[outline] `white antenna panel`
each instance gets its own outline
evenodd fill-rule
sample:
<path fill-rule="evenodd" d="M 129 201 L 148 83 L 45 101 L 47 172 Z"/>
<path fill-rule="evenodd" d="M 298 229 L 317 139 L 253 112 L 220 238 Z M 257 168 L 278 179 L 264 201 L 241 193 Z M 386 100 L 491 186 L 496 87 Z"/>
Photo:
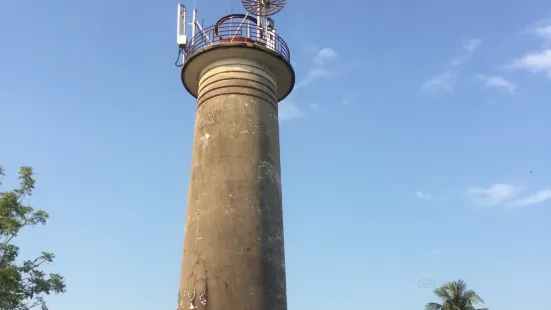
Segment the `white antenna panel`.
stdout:
<path fill-rule="evenodd" d="M 271 28 L 267 30 L 266 46 L 270 49 L 276 51 L 276 45 L 275 40 L 276 32 L 274 28 Z"/>
<path fill-rule="evenodd" d="M 186 29 L 186 9 L 183 4 L 178 4 L 178 10 L 177 31 L 177 43 L 182 49 L 187 44 Z"/>

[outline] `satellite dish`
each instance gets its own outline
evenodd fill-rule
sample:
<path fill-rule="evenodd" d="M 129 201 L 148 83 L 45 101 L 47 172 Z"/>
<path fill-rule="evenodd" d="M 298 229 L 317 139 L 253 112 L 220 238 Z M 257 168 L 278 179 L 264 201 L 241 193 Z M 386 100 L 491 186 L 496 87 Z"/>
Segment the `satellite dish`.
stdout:
<path fill-rule="evenodd" d="M 254 15 L 258 15 L 264 17 L 270 16 L 275 14 L 279 12 L 286 4 L 286 0 L 242 0 L 242 4 L 246 11 Z"/>

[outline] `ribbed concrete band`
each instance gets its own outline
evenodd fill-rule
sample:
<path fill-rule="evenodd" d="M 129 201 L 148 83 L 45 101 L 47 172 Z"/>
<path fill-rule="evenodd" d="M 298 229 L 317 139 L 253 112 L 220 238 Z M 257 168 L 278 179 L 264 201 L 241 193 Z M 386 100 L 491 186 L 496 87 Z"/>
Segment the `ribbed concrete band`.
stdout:
<path fill-rule="evenodd" d="M 244 95 L 256 97 L 265 101 L 277 110 L 277 82 L 275 77 L 270 73 L 268 69 L 253 61 L 241 58 L 234 58 L 216 61 L 206 67 L 200 74 L 199 91 L 197 106 L 198 107 L 206 101 L 218 96 L 227 95 Z"/>

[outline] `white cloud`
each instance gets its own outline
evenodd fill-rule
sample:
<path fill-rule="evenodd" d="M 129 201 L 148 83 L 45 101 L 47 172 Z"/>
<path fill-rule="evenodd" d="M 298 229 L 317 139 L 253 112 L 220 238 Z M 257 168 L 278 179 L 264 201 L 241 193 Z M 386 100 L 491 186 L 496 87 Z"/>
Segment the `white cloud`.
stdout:
<path fill-rule="evenodd" d="M 451 65 L 453 68 L 457 68 L 461 66 L 469 57 L 467 55 L 463 55 L 455 58 L 451 61 Z"/>
<path fill-rule="evenodd" d="M 482 44 L 482 40 L 480 39 L 470 39 L 464 44 L 463 48 L 469 52 L 473 52 L 478 49 L 479 49 Z"/>
<path fill-rule="evenodd" d="M 349 99 L 346 99 L 346 98 L 342 100 L 341 103 L 341 104 L 345 106 L 349 106 L 353 105 L 353 101 Z"/>
<path fill-rule="evenodd" d="M 443 90 L 447 92 L 453 92 L 454 88 L 453 87 L 453 83 L 455 79 L 455 73 L 452 71 L 448 71 L 441 74 L 432 77 L 425 81 L 422 86 L 422 90 L 426 92 L 431 92 Z"/>
<path fill-rule="evenodd" d="M 430 195 L 424 193 L 420 191 L 417 191 L 415 194 L 416 197 L 423 200 L 430 200 L 434 198 Z"/>
<path fill-rule="evenodd" d="M 278 104 L 278 112 L 279 118 L 281 121 L 285 121 L 289 120 L 302 118 L 304 115 L 303 113 L 296 105 L 289 101 L 283 101 Z"/>
<path fill-rule="evenodd" d="M 467 196 L 472 199 L 475 204 L 482 207 L 502 206 L 507 207 L 526 207 L 542 203 L 551 200 L 551 188 L 542 189 L 532 194 L 520 196 L 520 189 L 514 185 L 508 184 L 501 184 L 497 183 L 487 188 L 473 188 L 467 191 Z"/>
<path fill-rule="evenodd" d="M 323 49 L 319 50 L 316 56 L 315 61 L 317 64 L 322 64 L 328 61 L 335 61 L 338 56 L 337 52 L 334 50 L 330 48 L 321 48 Z"/>
<path fill-rule="evenodd" d="M 321 78 L 327 78 L 331 76 L 331 74 L 328 70 L 321 68 L 314 68 L 310 70 L 309 70 L 305 76 L 295 87 L 296 89 L 301 88 L 307 86 L 313 82 L 314 81 Z"/>
<path fill-rule="evenodd" d="M 306 43 L 304 51 L 305 49 L 306 54 L 310 54 L 317 53 L 319 51 L 319 47 L 317 45 L 309 43 Z"/>
<path fill-rule="evenodd" d="M 296 84 L 295 88 L 298 89 L 307 86 L 316 80 L 324 78 L 328 78 L 334 76 L 334 70 L 330 70 L 327 66 L 329 62 L 334 62 L 338 56 L 337 52 L 330 48 L 325 47 L 319 50 L 316 54 L 314 61 L 314 65 L 306 74 L 302 80 Z"/>
<path fill-rule="evenodd" d="M 551 27 L 551 18 L 545 18 L 547 19 L 542 19 L 534 22 L 528 25 L 527 26 L 526 28 L 521 31 L 521 34 L 527 35 L 525 34 L 534 35 L 540 35 L 542 32 L 545 33 L 545 30 L 549 27 Z"/>
<path fill-rule="evenodd" d="M 547 49 L 537 52 L 529 53 L 523 56 L 514 62 L 507 67 L 514 69 L 522 69 L 530 71 L 534 73 L 546 73 L 551 79 L 551 49 Z"/>
<path fill-rule="evenodd" d="M 504 90 L 511 94 L 514 94 L 517 88 L 517 85 L 505 79 L 504 77 L 500 76 L 486 76 L 481 75 L 477 76 L 483 83 L 485 87 L 499 88 Z"/>
<path fill-rule="evenodd" d="M 511 202 L 511 205 L 520 207 L 524 207 L 533 205 L 541 203 L 548 200 L 551 200 L 551 188 L 547 189 L 541 190 L 531 195 L 525 196 L 517 199 Z"/>
<path fill-rule="evenodd" d="M 452 67 L 457 68 L 459 67 L 468 60 L 475 51 L 479 49 L 482 44 L 482 40 L 480 39 L 470 39 L 463 45 L 463 49 L 468 53 L 465 53 L 454 58 L 451 62 Z"/>
<path fill-rule="evenodd" d="M 329 112 L 330 110 L 326 105 L 317 103 L 318 102 L 313 102 L 307 105 L 309 109 L 307 110 L 318 113 L 322 113 Z M 343 99 L 341 102 L 341 104 L 346 106 L 353 105 L 353 102 L 347 99 Z"/>
<path fill-rule="evenodd" d="M 487 188 L 472 188 L 467 191 L 467 196 L 472 199 L 475 204 L 484 207 L 489 207 L 498 205 L 516 197 L 519 191 L 515 186 L 508 184 L 502 184 L 498 183 L 491 186 Z"/>
<path fill-rule="evenodd" d="M 330 48 L 326 47 L 318 50 L 314 58 L 314 64 L 312 68 L 308 70 L 305 76 L 296 84 L 295 89 L 303 88 L 304 87 L 319 79 L 332 77 L 336 75 L 336 68 L 332 68 L 328 63 L 333 62 L 339 57 L 336 51 Z"/>
<path fill-rule="evenodd" d="M 456 78 L 458 72 L 460 68 L 482 44 L 482 39 L 469 39 L 463 46 L 464 50 L 462 54 L 455 57 L 450 61 L 450 65 L 452 69 L 444 72 L 440 74 L 434 76 L 425 81 L 422 85 L 421 89 L 426 92 L 444 91 L 449 92 L 453 92 Z"/>
<path fill-rule="evenodd" d="M 545 39 L 547 39 L 551 40 L 551 25 L 547 25 L 549 26 L 540 27 L 535 29 L 535 34 Z"/>
<path fill-rule="evenodd" d="M 432 256 L 438 255 L 439 253 L 439 251 L 435 250 L 431 250 L 427 252 L 427 255 Z"/>
<path fill-rule="evenodd" d="M 317 103 L 312 103 L 309 105 L 310 109 L 317 111 L 321 109 L 320 105 Z"/>
<path fill-rule="evenodd" d="M 327 108 L 320 104 L 316 102 L 313 102 L 308 105 L 309 110 L 319 113 L 323 112 L 327 112 L 328 110 Z"/>
<path fill-rule="evenodd" d="M 536 35 L 544 40 L 543 45 L 540 49 L 525 54 L 506 66 L 507 69 L 519 69 L 529 71 L 533 73 L 541 73 L 545 74 L 551 79 L 551 50 L 550 46 L 551 42 L 551 19 L 540 21 L 530 26 L 525 32 Z"/>

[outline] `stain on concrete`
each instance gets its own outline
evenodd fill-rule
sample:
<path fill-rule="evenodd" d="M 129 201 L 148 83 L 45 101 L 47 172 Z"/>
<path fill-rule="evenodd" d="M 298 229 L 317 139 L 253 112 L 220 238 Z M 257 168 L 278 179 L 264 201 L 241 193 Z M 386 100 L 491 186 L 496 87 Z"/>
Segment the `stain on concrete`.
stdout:
<path fill-rule="evenodd" d="M 262 66 L 245 59 L 224 60 L 224 65 L 214 65 L 208 70 L 204 71 L 199 88 L 195 133 L 183 258 L 181 272 L 180 293 L 177 310 L 283 310 L 287 310 L 282 204 L 278 114 L 275 96 L 277 84 L 272 74 L 262 70 Z"/>

